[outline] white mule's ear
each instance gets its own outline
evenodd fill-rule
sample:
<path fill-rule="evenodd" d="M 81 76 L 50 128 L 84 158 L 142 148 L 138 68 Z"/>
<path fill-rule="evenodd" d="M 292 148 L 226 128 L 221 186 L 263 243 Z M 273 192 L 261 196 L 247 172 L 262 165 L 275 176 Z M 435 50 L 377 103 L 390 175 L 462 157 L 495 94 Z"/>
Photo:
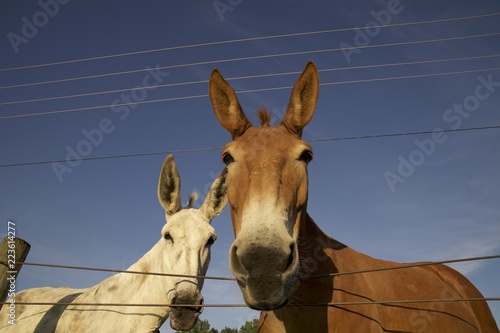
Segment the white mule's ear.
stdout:
<path fill-rule="evenodd" d="M 227 169 L 225 168 L 214 182 L 211 187 L 209 192 L 201 207 L 200 206 L 200 211 L 205 214 L 209 221 L 220 214 L 224 208 L 228 200 L 227 197 L 227 189 L 226 185 Z"/>
<path fill-rule="evenodd" d="M 233 140 L 242 135 L 246 130 L 252 126 L 243 112 L 236 95 L 232 88 L 224 79 L 218 70 L 214 69 L 212 72 L 209 82 L 209 96 L 216 116 L 219 122 L 231 135 Z"/>
<path fill-rule="evenodd" d="M 180 193 L 180 189 L 181 183 L 180 178 L 174 159 L 173 155 L 169 155 L 165 160 L 162 167 L 159 179 L 158 190 L 158 197 L 161 204 L 165 210 L 167 216 L 171 216 L 177 212 L 182 208 L 181 203 Z"/>
<path fill-rule="evenodd" d="M 319 91 L 319 80 L 316 67 L 313 62 L 309 61 L 306 66 L 303 72 L 295 84 L 293 88 L 287 111 L 280 125 L 286 127 L 289 132 L 301 138 L 303 128 L 309 123 L 312 118 L 318 97 Z"/>

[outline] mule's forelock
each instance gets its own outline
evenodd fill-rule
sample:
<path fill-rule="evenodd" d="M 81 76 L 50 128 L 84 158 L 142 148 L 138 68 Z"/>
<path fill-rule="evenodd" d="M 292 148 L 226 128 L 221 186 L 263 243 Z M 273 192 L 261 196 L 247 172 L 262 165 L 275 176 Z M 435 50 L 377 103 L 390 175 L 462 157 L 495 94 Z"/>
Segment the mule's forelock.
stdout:
<path fill-rule="evenodd" d="M 198 197 L 198 196 L 197 192 L 192 192 L 189 196 L 188 203 L 186 207 L 184 208 L 193 208 L 193 204 L 197 201 Z"/>
<path fill-rule="evenodd" d="M 271 115 L 267 109 L 266 108 L 262 108 L 256 111 L 257 115 L 258 116 L 260 125 L 264 127 L 265 126 L 269 126 L 271 119 Z"/>

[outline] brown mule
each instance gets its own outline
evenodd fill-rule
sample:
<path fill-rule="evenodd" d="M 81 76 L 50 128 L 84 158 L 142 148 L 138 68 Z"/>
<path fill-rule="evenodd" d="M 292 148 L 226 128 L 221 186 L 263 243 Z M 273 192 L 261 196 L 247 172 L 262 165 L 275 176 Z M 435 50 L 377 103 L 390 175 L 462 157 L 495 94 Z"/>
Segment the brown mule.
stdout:
<path fill-rule="evenodd" d="M 391 300 L 457 299 L 482 298 L 481 294 L 464 276 L 447 266 L 439 265 L 317 278 L 311 276 L 330 273 L 354 271 L 397 266 L 402 264 L 375 259 L 356 251 L 324 234 L 307 213 L 308 185 L 307 166 L 313 155 L 311 147 L 301 139 L 302 130 L 312 118 L 319 92 L 319 80 L 315 65 L 310 61 L 294 86 L 287 111 L 281 123 L 275 127 L 269 126 L 270 116 L 264 111 L 259 112 L 262 127 L 253 127 L 243 112 L 234 91 L 217 70 L 212 71 L 209 86 L 209 93 L 215 113 L 220 123 L 231 135 L 233 140 L 223 148 L 222 158 L 227 167 L 227 190 L 235 238 L 230 250 L 230 268 L 237 280 L 247 305 L 255 309 L 264 310 L 260 316 L 259 332 L 299 332 L 434 332 L 438 333 L 499 332 L 486 301 L 431 302 L 400 304 L 326 305 L 328 303 Z"/>

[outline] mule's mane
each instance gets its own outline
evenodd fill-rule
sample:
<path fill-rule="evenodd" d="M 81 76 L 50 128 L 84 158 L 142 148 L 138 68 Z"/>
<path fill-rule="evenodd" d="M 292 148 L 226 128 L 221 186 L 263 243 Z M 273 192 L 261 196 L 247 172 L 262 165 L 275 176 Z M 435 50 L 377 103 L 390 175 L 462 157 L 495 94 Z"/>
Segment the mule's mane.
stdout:
<path fill-rule="evenodd" d="M 271 115 L 267 109 L 266 108 L 262 108 L 258 110 L 256 112 L 259 119 L 259 124 L 260 122 L 261 126 L 269 126 L 271 119 Z"/>

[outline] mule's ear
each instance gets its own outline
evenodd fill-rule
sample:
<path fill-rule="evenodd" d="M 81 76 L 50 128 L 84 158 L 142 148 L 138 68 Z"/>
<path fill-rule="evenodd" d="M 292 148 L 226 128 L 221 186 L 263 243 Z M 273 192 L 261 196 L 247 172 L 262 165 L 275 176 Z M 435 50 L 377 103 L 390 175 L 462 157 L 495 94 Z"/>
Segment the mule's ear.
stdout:
<path fill-rule="evenodd" d="M 227 189 L 226 185 L 227 169 L 225 168 L 214 182 L 211 187 L 209 192 L 205 200 L 199 210 L 204 213 L 210 221 L 221 213 L 225 206 L 228 200 L 227 197 Z"/>
<path fill-rule="evenodd" d="M 224 79 L 218 70 L 214 69 L 211 74 L 209 82 L 209 96 L 216 116 L 219 122 L 232 136 L 233 140 L 242 135 L 246 130 L 252 126 L 243 112 L 236 95 L 232 88 Z"/>
<path fill-rule="evenodd" d="M 181 203 L 180 193 L 180 189 L 181 183 L 180 178 L 174 159 L 173 155 L 169 155 L 165 160 L 162 167 L 159 179 L 158 190 L 158 197 L 161 204 L 166 212 L 167 216 L 171 216 L 177 212 L 182 208 Z"/>
<path fill-rule="evenodd" d="M 319 80 L 317 70 L 315 64 L 309 60 L 303 72 L 295 84 L 293 88 L 287 111 L 280 125 L 285 126 L 287 130 L 299 137 L 301 137 L 303 128 L 309 123 L 313 115 L 318 97 L 319 89 Z"/>

